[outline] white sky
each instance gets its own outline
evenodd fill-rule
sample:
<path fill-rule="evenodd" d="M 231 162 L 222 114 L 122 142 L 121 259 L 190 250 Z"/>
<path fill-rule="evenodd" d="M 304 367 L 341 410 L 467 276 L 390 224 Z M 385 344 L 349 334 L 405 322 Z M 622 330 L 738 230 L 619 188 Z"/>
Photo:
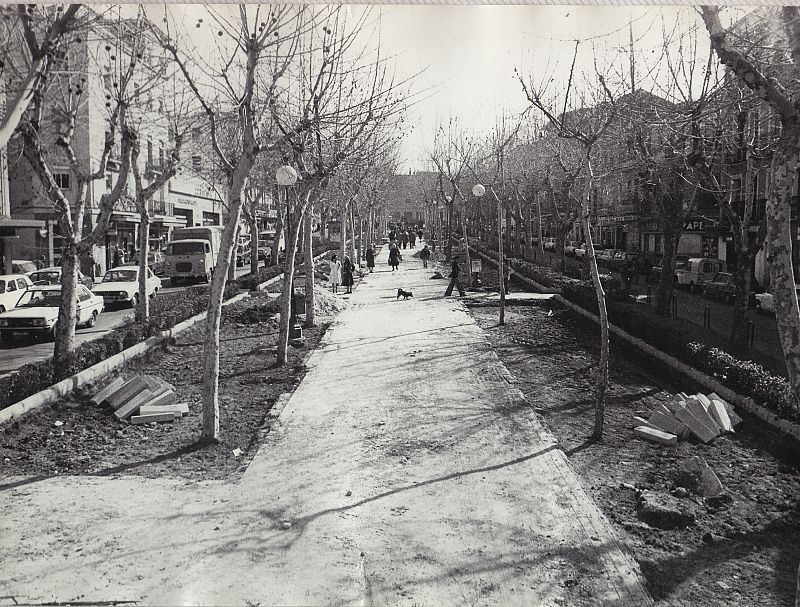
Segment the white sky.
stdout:
<path fill-rule="evenodd" d="M 518 116 L 528 105 L 514 72 L 517 67 L 525 77 L 532 73 L 539 77 L 551 71 L 555 77 L 554 91 L 564 90 L 558 83 L 566 80 L 576 40 L 581 40 L 577 64 L 576 84 L 579 89 L 593 77 L 593 62 L 597 60 L 602 69 L 610 62 L 627 63 L 629 34 L 627 23 L 631 20 L 637 50 L 656 59 L 663 40 L 662 23 L 669 29 L 679 19 L 689 26 L 697 26 L 700 22 L 693 7 L 527 6 L 425 6 L 385 5 L 373 8 L 373 16 L 380 16 L 380 32 L 383 56 L 396 56 L 398 77 L 424 72 L 416 79 L 414 88 L 423 92 L 424 100 L 414 106 L 406 123 L 411 126 L 402 143 L 403 168 L 427 169 L 426 152 L 431 149 L 437 124 L 446 124 L 451 117 L 456 118 L 460 127 L 476 134 L 489 131 L 503 112 Z M 209 24 L 209 17 L 203 5 L 169 5 L 167 9 L 179 23 L 183 23 L 198 48 L 206 49 L 215 43 Z M 152 5 L 147 10 L 154 21 L 159 22 L 164 10 Z M 700 31 L 701 54 L 705 58 L 708 37 Z M 198 17 L 205 17 L 205 28 L 195 29 Z M 348 8 L 355 14 L 363 10 L 363 6 L 354 5 Z M 217 5 L 214 10 L 237 10 L 231 7 Z"/>

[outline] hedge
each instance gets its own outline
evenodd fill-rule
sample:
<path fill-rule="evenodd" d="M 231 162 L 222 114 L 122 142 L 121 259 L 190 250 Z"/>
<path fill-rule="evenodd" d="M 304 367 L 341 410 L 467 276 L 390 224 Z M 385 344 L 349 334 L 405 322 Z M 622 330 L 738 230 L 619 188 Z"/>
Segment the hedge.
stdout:
<path fill-rule="evenodd" d="M 607 295 L 606 303 L 609 322 L 637 338 L 712 377 L 733 391 L 752 398 L 782 417 L 800 422 L 800 405 L 795 398 L 787 379 L 770 373 L 756 362 L 739 359 L 720 349 L 693 338 L 689 330 L 671 327 L 666 331 L 663 321 L 643 313 L 639 304 L 631 303 L 620 281 L 605 274 L 602 279 Z M 576 280 L 562 276 L 550 268 L 543 267 L 528 261 L 512 258 L 511 262 L 514 270 L 546 287 L 559 287 L 564 298 L 596 315 L 598 311 L 595 290 L 590 280 Z M 497 260 L 497 252 L 480 245 L 479 251 Z"/>
<path fill-rule="evenodd" d="M 183 321 L 207 310 L 208 302 L 208 289 L 191 288 L 181 292 L 179 296 L 161 295 L 154 301 L 149 320 L 142 323 L 132 322 L 116 328 L 99 338 L 79 345 L 64 365 L 55 368 L 52 358 L 24 365 L 13 375 L 0 379 L 0 408 L 9 406 L 104 360 L 136 344 L 173 327 Z M 239 291 L 239 285 L 235 282 L 226 286 L 223 299 L 228 299 Z"/>
<path fill-rule="evenodd" d="M 662 321 L 643 313 L 638 304 L 626 303 L 609 298 L 607 304 L 609 322 L 658 349 L 707 374 L 737 393 L 753 398 L 784 418 L 800 421 L 800 410 L 786 378 L 774 375 L 753 361 L 741 360 L 718 348 L 710 346 L 693 338 L 689 330 L 671 327 L 666 331 Z M 597 314 L 597 305 L 593 286 L 587 281 L 565 281 L 562 290 L 562 297 L 593 313 Z"/>

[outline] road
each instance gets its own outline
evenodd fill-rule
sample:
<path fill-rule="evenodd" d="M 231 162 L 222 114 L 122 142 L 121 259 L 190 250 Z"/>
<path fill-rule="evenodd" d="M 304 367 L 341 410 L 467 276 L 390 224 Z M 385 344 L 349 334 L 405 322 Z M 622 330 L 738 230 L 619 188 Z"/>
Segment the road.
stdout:
<path fill-rule="evenodd" d="M 0 341 L 0 377 L 10 374 L 24 365 L 51 357 L 53 353 L 54 345 L 52 341 L 34 341 L 21 340 L 9 342 Z M 99 338 L 127 321 L 133 317 L 133 310 L 129 308 L 110 308 L 101 313 L 93 328 L 81 328 L 76 331 L 76 345 Z M 184 290 L 188 286 L 170 287 L 168 279 L 164 278 L 160 292 L 164 294 Z M 249 267 L 237 268 L 237 278 L 249 272 Z"/>
<path fill-rule="evenodd" d="M 706 307 L 710 313 L 710 329 L 724 339 L 729 336 L 732 320 L 732 305 L 726 304 L 680 290 L 675 290 L 677 302 L 677 317 L 702 328 Z M 776 369 L 782 370 L 784 366 L 780 341 L 774 316 L 766 314 L 761 314 L 751 309 L 749 313 L 749 320 L 753 323 L 754 347 L 764 357 L 777 363 Z M 637 275 L 632 291 L 639 295 L 646 295 L 649 287 L 655 294 L 656 283 L 648 283 L 643 275 Z M 549 263 L 553 268 L 557 265 L 555 253 L 544 252 Z M 567 257 L 567 265 L 578 267 L 582 265 L 582 261 Z M 601 268 L 601 272 L 608 272 L 608 268 Z M 618 273 L 612 272 L 615 276 L 619 277 Z"/>

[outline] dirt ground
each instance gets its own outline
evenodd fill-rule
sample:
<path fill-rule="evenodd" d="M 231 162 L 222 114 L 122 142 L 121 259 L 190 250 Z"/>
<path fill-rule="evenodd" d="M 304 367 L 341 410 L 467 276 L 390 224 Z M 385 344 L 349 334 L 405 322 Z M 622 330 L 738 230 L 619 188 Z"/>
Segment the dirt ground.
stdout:
<path fill-rule="evenodd" d="M 614 350 L 610 372 L 610 389 L 603 442 L 594 444 L 587 441 L 594 420 L 593 393 L 596 329 L 554 304 L 507 308 L 505 327 L 497 327 L 497 307 L 473 307 L 471 311 L 518 382 L 519 387 L 539 410 L 589 490 L 631 549 L 646 578 L 650 593 L 660 605 L 719 606 L 794 606 L 796 570 L 800 559 L 800 476 L 800 450 L 795 442 L 780 438 L 776 432 L 758 420 L 746 415 L 733 436 L 720 437 L 708 446 L 685 441 L 669 448 L 637 440 L 632 433 L 633 415 L 648 416 L 651 409 L 640 400 L 647 395 L 666 397 L 680 391 L 700 391 L 685 380 L 649 363 L 630 351 Z M 636 516 L 639 490 L 671 491 L 680 461 L 700 454 L 716 472 L 732 500 L 730 504 L 711 504 L 698 497 L 685 497 L 684 505 L 696 513 L 696 522 L 685 529 L 663 530 L 648 526 Z"/>
<path fill-rule="evenodd" d="M 157 376 L 174 385 L 179 401 L 189 403 L 189 415 L 171 423 L 152 423 L 139 426 L 118 420 L 106 408 L 93 405 L 88 399 L 113 378 L 109 376 L 92 387 L 78 391 L 49 407 L 40 409 L 4 426 L 0 432 L 0 474 L 5 478 L 16 476 L 91 475 L 133 474 L 148 477 L 178 477 L 196 480 L 236 478 L 244 470 L 257 449 L 260 433 L 268 431 L 268 412 L 280 394 L 292 391 L 304 375 L 304 360 L 318 342 L 335 315 L 346 304 L 344 299 L 327 293 L 321 288 L 318 327 L 304 330 L 305 343 L 298 347 L 290 346 L 289 363 L 280 369 L 273 366 L 278 329 L 277 302 L 266 294 L 256 294 L 224 309 L 220 353 L 220 416 L 222 431 L 219 443 L 201 442 L 202 406 L 201 402 L 203 339 L 204 323 L 199 323 L 179 335 L 175 341 L 118 371 L 124 378 L 139 373 Z"/>

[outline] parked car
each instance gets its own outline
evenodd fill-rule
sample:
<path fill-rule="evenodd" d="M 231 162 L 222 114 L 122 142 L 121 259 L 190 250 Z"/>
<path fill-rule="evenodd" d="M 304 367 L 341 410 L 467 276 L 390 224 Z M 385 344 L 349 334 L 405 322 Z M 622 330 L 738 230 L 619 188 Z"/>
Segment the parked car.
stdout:
<path fill-rule="evenodd" d="M 607 266 L 612 270 L 620 271 L 622 269 L 622 265 L 625 259 L 626 252 L 622 250 L 613 250 L 607 262 Z"/>
<path fill-rule="evenodd" d="M 763 292 L 755 295 L 755 303 L 756 311 L 764 313 L 775 313 L 774 297 L 772 293 L 768 292 Z M 800 300 L 800 285 L 796 285 L 796 294 Z"/>
<path fill-rule="evenodd" d="M 241 244 L 241 243 L 236 246 L 236 266 L 242 266 L 250 264 L 251 260 L 251 249 L 249 241 L 245 244 Z"/>
<path fill-rule="evenodd" d="M 119 304 L 124 304 L 135 307 L 138 302 L 138 290 L 139 268 L 135 265 L 125 265 L 107 271 L 100 281 L 93 287 L 93 292 L 102 297 L 106 305 Z M 149 298 L 155 298 L 161 285 L 160 280 L 148 267 L 146 281 L 146 292 Z"/>
<path fill-rule="evenodd" d="M 61 280 L 62 269 L 59 265 L 58 267 L 53 267 L 43 268 L 34 272 L 31 272 L 28 276 L 34 285 L 59 285 Z M 78 271 L 78 282 L 91 289 L 94 281 L 89 277 Z"/>
<path fill-rule="evenodd" d="M 8 275 L 0 275 L 0 312 L 4 312 L 15 308 L 25 292 L 33 285 L 32 281 L 24 274 L 10 274 Z"/>
<path fill-rule="evenodd" d="M 624 269 L 634 273 L 642 273 L 646 274 L 649 272 L 652 265 L 642 252 L 628 251 L 623 253 L 623 254 L 617 263 L 617 269 L 621 271 Z"/>
<path fill-rule="evenodd" d="M 617 249 L 606 249 L 597 254 L 597 260 L 599 265 L 610 268 L 612 263 L 612 259 L 617 255 L 624 252 Z"/>
<path fill-rule="evenodd" d="M 555 251 L 556 247 L 556 238 L 552 237 L 548 237 L 544 239 L 543 247 L 545 251 Z"/>
<path fill-rule="evenodd" d="M 36 263 L 32 261 L 26 260 L 12 260 L 12 273 L 19 274 L 28 274 L 33 271 L 37 269 Z"/>
<path fill-rule="evenodd" d="M 675 274 L 677 279 L 676 284 L 680 287 L 688 288 L 692 292 L 703 286 L 706 282 L 710 282 L 718 272 L 723 272 L 727 269 L 723 260 L 708 258 L 691 258 L 686 262 L 686 268 L 676 269 Z"/>
<path fill-rule="evenodd" d="M 734 275 L 724 272 L 718 272 L 711 281 L 707 281 L 703 287 L 703 296 L 722 301 L 726 303 L 734 303 L 736 289 L 734 282 Z"/>
<path fill-rule="evenodd" d="M 577 247 L 575 248 L 574 255 L 577 259 L 581 259 L 585 258 L 586 254 L 586 244 L 584 243 Z"/>
<path fill-rule="evenodd" d="M 568 241 L 565 246 L 565 255 L 573 257 L 577 256 L 576 255 L 576 249 L 582 244 L 578 241 Z"/>
<path fill-rule="evenodd" d="M 56 285 L 32 286 L 25 293 L 17 308 L 0 314 L 0 337 L 5 340 L 21 337 L 48 336 L 53 337 L 61 299 L 61 287 Z M 76 323 L 78 327 L 82 326 L 93 327 L 104 306 L 103 298 L 94 294 L 82 284 L 79 284 Z"/>
<path fill-rule="evenodd" d="M 659 282 L 661 273 L 663 260 L 661 256 L 658 256 L 650 269 L 650 276 L 653 281 Z M 681 270 L 685 269 L 688 258 L 684 255 L 676 256 L 675 271 Z M 677 279 L 673 274 L 673 281 L 677 284 Z"/>
<path fill-rule="evenodd" d="M 272 253 L 272 242 L 263 242 L 259 241 L 258 248 L 258 257 L 259 261 L 263 261 L 265 265 L 271 265 Z"/>
<path fill-rule="evenodd" d="M 161 275 L 165 273 L 165 254 L 161 251 L 149 251 L 147 255 L 147 265 L 155 275 Z M 132 258 L 131 263 L 138 264 L 139 262 L 139 252 L 137 251 Z"/>

